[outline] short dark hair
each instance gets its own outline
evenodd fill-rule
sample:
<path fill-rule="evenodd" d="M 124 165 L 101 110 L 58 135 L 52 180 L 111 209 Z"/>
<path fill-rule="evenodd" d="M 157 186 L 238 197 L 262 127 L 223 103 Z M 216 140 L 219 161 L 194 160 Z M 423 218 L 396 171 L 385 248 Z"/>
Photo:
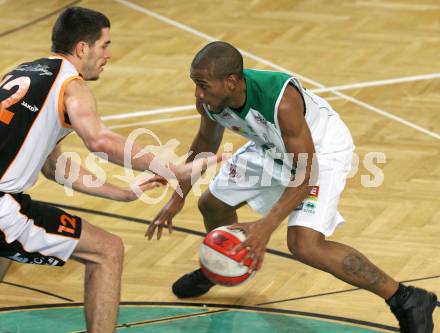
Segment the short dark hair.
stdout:
<path fill-rule="evenodd" d="M 110 21 L 104 14 L 90 9 L 79 7 L 69 7 L 62 12 L 59 16 L 53 27 L 52 34 L 52 52 L 70 54 L 76 44 L 80 41 L 84 41 L 91 45 L 93 45 L 101 36 L 101 32 L 102 28 L 110 28 Z"/>
<path fill-rule="evenodd" d="M 236 74 L 239 78 L 243 78 L 243 58 L 240 52 L 233 46 L 226 42 L 220 41 L 216 41 L 208 44 L 199 51 L 195 56 L 192 62 L 191 67 L 195 69 L 207 69 L 212 77 L 216 79 L 223 79 L 232 74 Z"/>

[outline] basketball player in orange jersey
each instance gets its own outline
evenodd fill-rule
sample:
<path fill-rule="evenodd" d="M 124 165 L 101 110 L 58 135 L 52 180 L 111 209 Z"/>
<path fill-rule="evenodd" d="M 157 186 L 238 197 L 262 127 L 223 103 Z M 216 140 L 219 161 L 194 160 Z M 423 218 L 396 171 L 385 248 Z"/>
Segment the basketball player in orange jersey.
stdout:
<path fill-rule="evenodd" d="M 27 195 L 22 193 L 34 184 L 40 171 L 50 180 L 60 179 L 67 170 L 57 170 L 57 161 L 62 152 L 59 142 L 73 130 L 77 133 L 91 152 L 104 152 L 110 161 L 123 166 L 126 138 L 113 132 L 104 125 L 97 112 L 95 99 L 86 81 L 98 79 L 111 55 L 110 23 L 107 17 L 96 11 L 78 7 L 71 7 L 62 12 L 54 25 L 52 35 L 52 46 L 53 56 L 22 64 L 4 76 L 0 81 L 0 256 L 17 262 L 61 266 L 70 258 L 85 264 L 85 315 L 88 332 L 114 333 L 120 296 L 120 288 L 124 249 L 120 238 L 94 226 L 83 219 L 51 206 L 35 202 Z M 177 166 L 160 161 L 152 154 L 144 152 L 139 146 L 133 145 L 130 158 L 132 167 L 138 171 L 150 170 L 168 179 L 174 177 L 180 181 L 190 178 L 192 170 L 199 172 L 217 161 L 216 157 L 198 160 L 191 165 Z M 129 187 L 125 189 L 106 183 L 96 188 L 86 182 L 84 176 L 93 177 L 88 171 L 78 166 L 80 170 L 78 179 L 71 184 L 74 190 L 115 200 L 128 201 L 136 199 L 136 195 Z M 158 185 L 164 178 L 156 176 L 138 187 L 143 191 Z M 75 166 L 70 160 L 70 169 Z M 139 158 L 134 155 L 141 153 Z"/>
<path fill-rule="evenodd" d="M 212 42 L 197 53 L 191 65 L 190 76 L 194 82 L 197 111 L 201 114 L 200 128 L 189 150 L 196 153 L 203 151 L 217 152 L 226 127 L 251 140 L 240 148 L 210 183 L 209 189 L 200 197 L 198 204 L 208 231 L 226 224 L 244 230 L 248 238 L 234 250 L 249 247 L 254 263 L 252 267 L 257 270 L 261 267 L 266 247 L 271 235 L 284 219 L 288 219 L 287 246 L 296 260 L 331 274 L 340 279 L 357 287 L 371 291 L 385 300 L 398 320 L 402 333 L 430 333 L 433 329 L 432 313 L 436 305 L 436 295 L 422 289 L 400 284 L 372 263 L 362 254 L 349 246 L 326 240 L 344 220 L 336 208 L 350 168 L 354 146 L 350 132 L 339 116 L 325 100 L 305 89 L 295 77 L 279 72 L 243 69 L 243 60 L 239 51 L 230 44 L 223 42 Z M 177 297 L 182 298 L 199 296 L 209 291 L 214 285 L 203 273 L 200 268 L 183 276 L 173 284 L 172 289 Z M 146 234 L 150 240 L 157 229 L 159 238 L 165 224 L 171 231 L 173 218 L 184 206 L 184 197 L 174 194 L 149 227 Z M 238 223 L 236 210 L 247 203 L 264 216 L 256 221 L 247 223 Z M 186 195 L 191 188 L 191 183 L 181 184 Z"/>

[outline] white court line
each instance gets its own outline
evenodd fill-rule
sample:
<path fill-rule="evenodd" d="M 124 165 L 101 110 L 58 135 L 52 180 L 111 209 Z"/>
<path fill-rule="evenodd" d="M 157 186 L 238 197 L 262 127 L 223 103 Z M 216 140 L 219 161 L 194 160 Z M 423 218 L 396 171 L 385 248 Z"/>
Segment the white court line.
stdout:
<path fill-rule="evenodd" d="M 433 74 L 428 74 L 412 76 L 390 79 L 363 82 L 345 85 L 342 85 L 330 87 L 314 89 L 310 90 L 316 93 L 329 92 L 347 90 L 361 88 L 379 86 L 395 84 L 401 83 L 418 81 L 423 80 L 427 80 L 440 78 L 440 73 L 431 73 Z"/>
<path fill-rule="evenodd" d="M 343 99 L 342 97 L 338 96 L 333 96 L 329 97 L 326 97 L 325 100 L 327 101 L 331 101 Z"/>
<path fill-rule="evenodd" d="M 364 82 L 346 85 L 344 85 L 315 89 L 311 89 L 312 92 L 317 93 L 331 92 L 345 90 L 369 87 L 386 85 L 432 79 L 440 78 L 440 73 L 434 73 L 432 74 L 428 74 L 415 76 L 411 76 L 398 78 Z M 191 105 L 188 105 L 158 109 L 133 112 L 119 114 L 107 116 L 103 116 L 102 119 L 105 120 L 124 119 L 143 116 L 156 114 L 181 112 L 195 109 L 195 104 Z M 345 97 L 339 96 L 325 97 L 325 101 L 330 101 L 342 99 Z"/>
<path fill-rule="evenodd" d="M 434 73 L 422 75 L 412 76 L 390 79 L 363 82 L 346 85 L 342 85 L 315 89 L 311 89 L 311 91 L 318 94 L 320 93 L 354 89 L 369 87 L 388 85 L 401 83 L 435 79 L 440 78 L 440 73 Z M 174 112 L 181 112 L 195 109 L 194 103 L 193 105 L 188 105 L 159 109 L 125 113 L 101 117 L 103 120 L 126 119 L 141 116 Z M 334 96 L 330 97 L 326 97 L 325 100 L 328 101 L 343 99 L 343 96 Z"/>
<path fill-rule="evenodd" d="M 440 140 L 440 134 L 428 130 L 411 122 L 380 109 L 339 92 L 335 90 L 329 91 L 340 97 L 348 100 L 355 104 L 375 113 L 396 121 L 402 124 Z M 195 29 L 149 10 L 125 0 L 113 0 L 119 3 L 140 12 L 180 29 L 188 32 L 209 41 L 214 41 L 219 39 L 203 33 Z M 323 84 L 298 74 L 296 74 L 282 67 L 249 52 L 239 49 L 242 54 L 252 59 L 268 66 L 272 68 L 295 76 L 304 82 L 306 82 L 319 88 L 326 88 Z"/>
<path fill-rule="evenodd" d="M 170 122 L 185 120 L 192 119 L 200 118 L 200 114 L 195 114 L 197 115 L 193 115 L 185 116 L 168 118 L 152 120 L 148 121 L 138 122 L 125 124 L 109 126 L 110 129 L 118 129 L 137 126 L 141 125 L 154 124 Z"/>
<path fill-rule="evenodd" d="M 107 120 L 122 119 L 132 118 L 135 117 L 149 115 L 166 113 L 173 112 L 173 113 L 177 112 L 181 112 L 195 109 L 195 105 L 194 104 L 192 105 L 188 105 L 158 109 L 133 112 L 119 114 L 100 117 L 105 121 Z"/>

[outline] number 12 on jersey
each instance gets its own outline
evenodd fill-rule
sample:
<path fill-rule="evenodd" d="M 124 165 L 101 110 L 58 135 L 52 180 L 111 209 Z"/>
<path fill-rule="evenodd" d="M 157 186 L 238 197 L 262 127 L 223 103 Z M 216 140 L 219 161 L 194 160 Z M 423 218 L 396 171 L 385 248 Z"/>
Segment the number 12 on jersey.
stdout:
<path fill-rule="evenodd" d="M 30 86 L 31 81 L 29 77 L 26 76 L 18 77 L 8 82 L 7 82 L 13 75 L 7 75 L 0 83 L 0 88 L 4 91 L 11 91 L 14 87 L 18 86 L 17 90 L 4 99 L 0 101 L 0 122 L 9 125 L 12 120 L 15 114 L 7 108 L 15 104 L 21 100 L 26 94 Z"/>

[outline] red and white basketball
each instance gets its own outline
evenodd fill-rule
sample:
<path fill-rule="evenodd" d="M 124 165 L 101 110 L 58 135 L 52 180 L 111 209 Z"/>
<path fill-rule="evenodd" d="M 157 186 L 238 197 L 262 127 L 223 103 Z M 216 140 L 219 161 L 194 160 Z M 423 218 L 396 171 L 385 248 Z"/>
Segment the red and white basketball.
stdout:
<path fill-rule="evenodd" d="M 199 259 L 202 270 L 207 277 L 214 283 L 225 286 L 235 286 L 243 283 L 248 280 L 254 275 L 255 271 L 248 272 L 253 260 L 249 258 L 242 263 L 243 259 L 249 252 L 247 249 L 242 249 L 234 255 L 231 254 L 232 249 L 247 238 L 242 230 L 232 229 L 224 226 L 215 229 L 207 234 L 200 248 Z"/>

